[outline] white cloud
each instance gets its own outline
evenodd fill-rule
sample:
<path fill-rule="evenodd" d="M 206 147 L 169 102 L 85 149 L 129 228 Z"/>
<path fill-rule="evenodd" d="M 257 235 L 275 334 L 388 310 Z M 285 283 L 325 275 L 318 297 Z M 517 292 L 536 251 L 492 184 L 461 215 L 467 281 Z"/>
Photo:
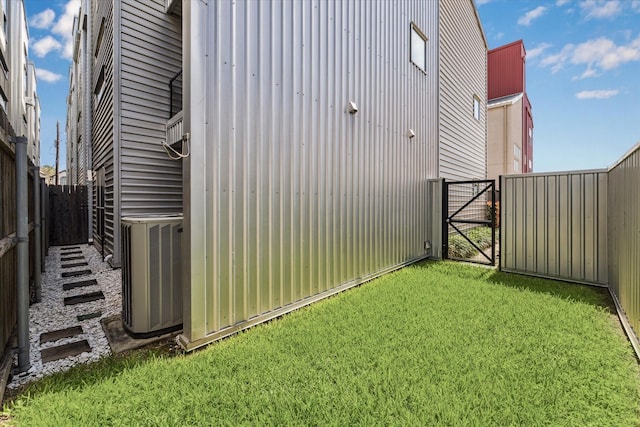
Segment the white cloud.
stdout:
<path fill-rule="evenodd" d="M 610 18 L 620 14 L 622 10 L 622 6 L 619 0 L 585 0 L 580 3 L 580 7 L 585 15 L 587 19 L 596 18 Z"/>
<path fill-rule="evenodd" d="M 52 32 L 62 38 L 64 46 L 63 51 L 63 57 L 67 59 L 71 59 L 73 54 L 73 41 L 72 34 L 74 18 L 78 13 L 80 6 L 80 0 L 70 0 L 65 4 L 64 13 L 58 20 L 52 28 Z"/>
<path fill-rule="evenodd" d="M 593 90 L 591 91 L 582 91 L 577 93 L 576 98 L 581 100 L 588 99 L 605 99 L 610 98 L 617 95 L 620 92 L 617 90 Z"/>
<path fill-rule="evenodd" d="M 609 70 L 615 68 L 625 63 L 640 60 L 640 36 L 628 45 L 624 46 L 616 46 L 614 42 L 606 38 L 599 38 L 585 42 L 577 46 L 570 61 L 575 64 L 594 64 L 604 70 Z"/>
<path fill-rule="evenodd" d="M 55 13 L 52 9 L 48 8 L 33 16 L 29 20 L 29 25 L 35 28 L 40 29 L 46 29 L 50 27 L 53 22 L 55 18 Z"/>
<path fill-rule="evenodd" d="M 476 4 L 479 6 L 486 4 L 494 0 L 476 0 Z"/>
<path fill-rule="evenodd" d="M 551 70 L 554 74 L 560 71 L 564 66 L 564 65 L 570 57 L 571 53 L 574 49 L 574 47 L 571 43 L 567 45 L 565 45 L 561 51 L 555 54 L 549 55 L 543 59 L 540 63 L 543 67 L 551 67 Z"/>
<path fill-rule="evenodd" d="M 56 39 L 49 35 L 38 40 L 34 41 L 31 47 L 33 51 L 37 57 L 42 58 L 52 51 L 59 51 L 63 46 Z"/>
<path fill-rule="evenodd" d="M 547 43 L 542 43 L 537 46 L 527 51 L 527 55 L 526 55 L 528 59 L 532 59 L 539 56 L 543 54 L 545 50 L 552 46 L 551 45 Z"/>
<path fill-rule="evenodd" d="M 538 18 L 544 14 L 547 9 L 545 6 L 538 6 L 538 7 L 528 12 L 524 15 L 519 18 L 517 22 L 520 25 L 529 26 L 533 20 Z"/>
<path fill-rule="evenodd" d="M 631 8 L 636 12 L 640 13 L 640 0 L 633 0 L 631 4 Z"/>
<path fill-rule="evenodd" d="M 38 68 L 36 68 L 36 76 L 40 79 L 44 81 L 49 83 L 53 83 L 61 79 L 62 75 L 44 69 Z"/>
<path fill-rule="evenodd" d="M 570 2 L 570 0 L 556 0 L 556 6 L 560 7 L 565 5 L 566 4 Z"/>
<path fill-rule="evenodd" d="M 576 76 L 572 79 L 575 80 L 580 80 L 588 78 L 597 76 L 598 74 L 596 70 L 590 67 L 588 67 L 580 76 Z"/>
<path fill-rule="evenodd" d="M 566 64 L 583 65 L 587 65 L 587 70 L 583 72 L 580 78 L 592 77 L 598 75 L 598 71 L 607 71 L 618 67 L 628 62 L 640 61 L 640 36 L 628 44 L 619 46 L 609 39 L 603 37 L 601 38 L 589 40 L 576 46 L 569 44 L 563 47 L 560 52 L 547 56 L 541 61 L 541 65 L 545 67 L 550 67 L 553 74 L 562 69 Z"/>

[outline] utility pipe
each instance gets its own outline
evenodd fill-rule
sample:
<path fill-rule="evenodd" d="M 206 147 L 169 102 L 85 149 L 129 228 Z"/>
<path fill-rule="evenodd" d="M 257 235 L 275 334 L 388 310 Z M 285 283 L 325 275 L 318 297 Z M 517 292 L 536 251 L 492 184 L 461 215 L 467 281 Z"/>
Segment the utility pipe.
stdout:
<path fill-rule="evenodd" d="M 11 138 L 15 145 L 16 192 L 16 211 L 17 215 L 16 242 L 17 264 L 16 268 L 17 314 L 18 346 L 18 372 L 26 372 L 30 368 L 28 311 L 29 305 L 29 263 L 28 230 L 28 180 L 27 157 L 27 138 L 23 136 Z"/>
<path fill-rule="evenodd" d="M 41 241 L 41 209 L 40 205 L 41 199 L 40 189 L 39 166 L 33 166 L 32 168 L 34 185 L 33 192 L 34 216 L 33 220 L 34 224 L 34 276 L 35 298 L 35 302 L 41 302 L 41 267 Z"/>

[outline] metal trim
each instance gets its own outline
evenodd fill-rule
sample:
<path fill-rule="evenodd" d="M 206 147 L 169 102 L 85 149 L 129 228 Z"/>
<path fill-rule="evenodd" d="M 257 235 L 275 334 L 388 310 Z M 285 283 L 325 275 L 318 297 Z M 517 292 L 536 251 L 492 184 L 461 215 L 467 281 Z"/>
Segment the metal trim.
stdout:
<path fill-rule="evenodd" d="M 401 269 L 410 265 L 430 258 L 426 255 L 379 271 L 373 274 L 353 280 L 318 294 L 313 295 L 280 308 L 249 319 L 242 323 L 236 324 L 194 341 L 190 341 L 188 337 L 183 333 L 177 336 L 176 340 L 186 351 L 191 351 L 211 343 L 230 336 L 256 325 L 281 317 L 291 312 L 347 290 L 364 284 L 391 272 Z M 188 319 L 184 317 L 185 322 Z M 183 332 L 187 332 L 186 328 Z"/>

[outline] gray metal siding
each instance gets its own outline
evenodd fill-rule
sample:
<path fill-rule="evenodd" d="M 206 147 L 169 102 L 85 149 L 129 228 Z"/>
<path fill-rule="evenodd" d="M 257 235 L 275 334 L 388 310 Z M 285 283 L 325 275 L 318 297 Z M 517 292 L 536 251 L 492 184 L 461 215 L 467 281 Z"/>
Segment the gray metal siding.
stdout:
<path fill-rule="evenodd" d="M 450 180 L 484 179 L 486 175 L 486 96 L 487 90 L 486 57 L 487 51 L 481 27 L 476 19 L 475 8 L 472 0 L 440 0 L 439 39 L 440 52 L 439 61 L 439 176 Z M 475 119 L 473 113 L 473 95 L 479 96 L 480 102 L 480 120 Z"/>
<path fill-rule="evenodd" d="M 637 337 L 640 332 L 640 191 L 640 144 L 609 171 L 609 179 L 608 183 L 609 195 L 608 209 L 609 219 L 609 283 L 627 317 L 630 325 L 634 330 Z"/>
<path fill-rule="evenodd" d="M 409 61 L 410 22 L 415 22 L 428 38 L 427 70 L 437 70 L 438 26 L 438 2 L 415 1 L 341 1 L 258 2 L 254 1 L 183 2 L 183 18 L 190 33 L 185 35 L 185 131 L 191 134 L 191 155 L 185 166 L 185 260 L 185 330 L 182 339 L 188 348 L 265 319 L 428 255 L 423 246 L 429 235 L 430 207 L 427 180 L 437 176 L 437 73 L 431 71 L 426 75 Z M 348 101 L 356 102 L 360 110 L 354 116 L 345 111 Z M 410 128 L 417 133 L 414 139 L 406 137 Z"/>
<path fill-rule="evenodd" d="M 120 100 L 119 104 L 120 120 L 121 216 L 182 212 L 182 162 L 169 159 L 161 144 L 166 139 L 165 126 L 169 118 L 169 80 L 182 68 L 182 52 L 181 21 L 179 17 L 165 13 L 165 0 L 144 1 L 122 0 L 120 4 Z"/>
<path fill-rule="evenodd" d="M 586 171 L 557 173 L 503 176 L 501 198 L 501 266 L 504 270 L 526 273 L 587 283 L 604 284 L 608 283 L 607 260 L 607 171 Z"/>
<path fill-rule="evenodd" d="M 104 255 L 113 254 L 114 244 L 114 202 L 117 192 L 114 171 L 114 109 L 113 86 L 113 5 L 111 1 L 92 0 L 91 6 L 92 10 L 91 18 L 92 22 L 91 49 L 86 53 L 93 57 L 102 18 L 105 17 L 105 26 L 103 36 L 98 50 L 98 54 L 93 63 L 92 76 L 92 82 L 97 83 L 100 74 L 103 66 L 105 67 L 104 82 L 104 92 L 99 103 L 95 104 L 95 97 L 93 96 L 92 120 L 93 169 L 97 171 L 104 168 L 105 176 L 105 242 L 100 241 L 100 236 L 94 233 L 94 242 L 104 246 Z M 90 94 L 94 92 L 94 87 L 89 87 Z M 97 220 L 94 214 L 94 231 Z"/>

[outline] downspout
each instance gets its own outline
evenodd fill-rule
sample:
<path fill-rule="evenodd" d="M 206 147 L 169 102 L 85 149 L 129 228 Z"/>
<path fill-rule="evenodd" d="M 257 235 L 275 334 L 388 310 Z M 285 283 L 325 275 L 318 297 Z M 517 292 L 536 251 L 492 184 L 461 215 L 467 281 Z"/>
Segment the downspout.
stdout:
<path fill-rule="evenodd" d="M 41 265 L 41 208 L 40 206 L 41 202 L 39 170 L 38 166 L 32 166 L 34 188 L 33 189 L 34 216 L 33 220 L 34 224 L 34 274 L 35 296 L 35 302 L 41 302 L 41 268 L 37 268 Z"/>
<path fill-rule="evenodd" d="M 508 112 L 507 105 L 503 105 L 504 117 L 503 121 L 504 125 L 503 133 L 504 131 L 504 144 L 505 148 L 503 153 L 504 161 L 505 168 L 503 172 L 505 174 L 509 173 L 508 166 L 509 168 L 508 157 L 508 148 L 509 150 L 508 143 L 509 140 L 508 135 Z"/>
<path fill-rule="evenodd" d="M 28 183 L 27 160 L 27 138 L 23 136 L 11 138 L 15 145 L 16 191 L 16 251 L 17 255 L 16 276 L 17 310 L 18 350 L 18 372 L 25 372 L 30 368 L 28 315 L 29 301 L 29 258 L 28 235 Z"/>
<path fill-rule="evenodd" d="M 89 244 L 93 244 L 93 177 L 92 154 L 92 107 L 91 103 L 92 91 L 87 88 L 93 88 L 92 75 L 91 70 L 89 65 L 92 51 L 90 42 L 92 27 L 92 20 L 90 15 L 87 11 L 91 10 L 90 2 L 86 1 L 84 9 L 86 16 L 85 20 L 86 26 L 84 32 L 82 66 L 82 72 L 85 83 L 83 97 L 83 113 L 85 160 L 85 168 L 87 188 L 87 215 L 88 219 L 87 224 L 87 236 Z"/>

